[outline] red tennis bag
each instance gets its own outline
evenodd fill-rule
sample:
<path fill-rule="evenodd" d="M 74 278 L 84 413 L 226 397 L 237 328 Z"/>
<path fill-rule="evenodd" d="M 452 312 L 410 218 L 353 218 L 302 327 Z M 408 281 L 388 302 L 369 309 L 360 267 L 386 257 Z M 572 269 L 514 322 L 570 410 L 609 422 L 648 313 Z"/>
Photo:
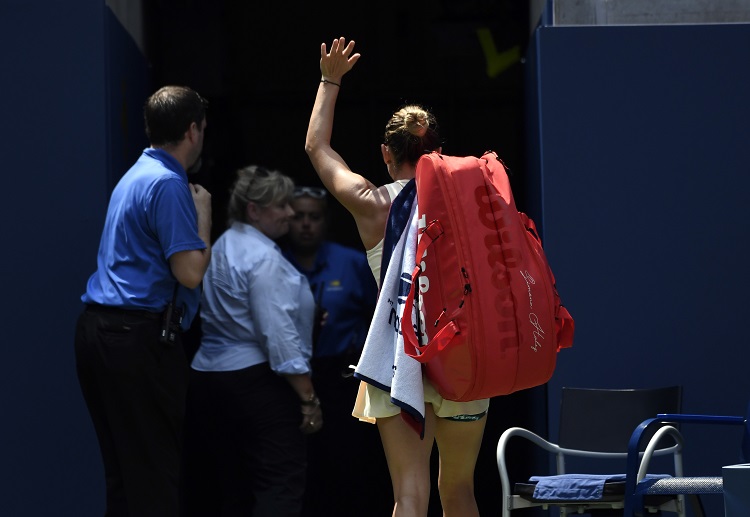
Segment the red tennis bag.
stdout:
<path fill-rule="evenodd" d="M 467 401 L 508 394 L 545 383 L 552 377 L 559 349 L 573 346 L 574 320 L 561 304 L 553 276 L 532 220 L 517 210 L 504 165 L 493 151 L 480 157 L 455 157 L 432 153 L 421 157 L 415 171 L 420 232 L 411 289 L 404 308 L 404 315 L 412 314 L 413 325 L 402 325 L 406 353 L 424 364 L 427 376 L 444 399 Z"/>

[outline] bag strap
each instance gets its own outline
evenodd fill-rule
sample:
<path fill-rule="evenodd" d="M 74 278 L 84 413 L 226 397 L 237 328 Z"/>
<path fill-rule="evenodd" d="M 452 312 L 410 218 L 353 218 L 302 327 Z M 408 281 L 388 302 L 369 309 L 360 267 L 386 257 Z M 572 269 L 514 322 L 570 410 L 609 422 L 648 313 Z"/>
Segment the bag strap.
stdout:
<path fill-rule="evenodd" d="M 418 280 L 421 273 L 421 260 L 430 245 L 444 233 L 443 229 L 438 220 L 433 220 L 422 230 L 416 254 L 416 265 L 412 272 L 411 285 L 409 292 L 406 297 L 402 319 L 401 329 L 404 340 L 404 350 L 407 355 L 422 363 L 426 363 L 439 352 L 447 347 L 461 330 L 453 320 L 447 324 L 425 345 L 420 344 L 411 321 L 414 307 L 414 300 L 418 294 Z"/>
<path fill-rule="evenodd" d="M 555 318 L 555 324 L 558 344 L 557 347 L 558 353 L 562 348 L 572 348 L 574 332 L 574 321 L 568 310 L 564 306 L 560 305 L 558 309 L 558 313 Z"/>

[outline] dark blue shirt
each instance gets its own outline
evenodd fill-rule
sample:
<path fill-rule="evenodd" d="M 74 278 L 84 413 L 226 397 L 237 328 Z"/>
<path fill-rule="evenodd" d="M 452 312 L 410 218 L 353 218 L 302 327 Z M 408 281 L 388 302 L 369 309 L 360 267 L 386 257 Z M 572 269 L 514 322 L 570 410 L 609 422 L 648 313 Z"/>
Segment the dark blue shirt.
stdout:
<path fill-rule="evenodd" d="M 304 269 L 297 263 L 289 250 L 285 250 L 284 254 L 293 265 L 308 278 L 316 303 L 328 312 L 326 323 L 322 328 L 313 349 L 313 358 L 326 357 L 343 355 L 352 350 L 357 351 L 362 350 L 377 299 L 377 287 L 364 253 L 332 242 L 324 242 L 319 249 L 313 269 L 308 271 Z"/>
<path fill-rule="evenodd" d="M 88 280 L 86 292 L 81 297 L 82 301 L 123 308 L 162 311 L 172 298 L 177 281 L 171 271 L 168 258 L 176 252 L 207 248 L 198 234 L 196 209 L 189 188 L 187 174 L 176 159 L 163 150 L 149 148 L 120 180 L 113 191 L 108 208 L 97 257 L 97 269 Z M 180 285 L 178 304 L 185 312 L 183 326 L 187 328 L 196 312 L 200 298 L 199 289 L 188 289 Z"/>

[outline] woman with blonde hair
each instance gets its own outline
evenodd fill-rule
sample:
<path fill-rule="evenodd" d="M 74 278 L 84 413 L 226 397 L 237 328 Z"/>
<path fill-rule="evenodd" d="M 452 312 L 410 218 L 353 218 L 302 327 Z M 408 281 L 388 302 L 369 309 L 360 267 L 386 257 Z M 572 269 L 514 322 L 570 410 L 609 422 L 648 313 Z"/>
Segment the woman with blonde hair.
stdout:
<path fill-rule="evenodd" d="M 314 301 L 307 279 L 285 259 L 275 241 L 289 231 L 290 218 L 295 214 L 290 205 L 294 188 L 292 180 L 279 172 L 254 165 L 239 169 L 229 203 L 230 226 L 213 244 L 211 261 L 205 277 L 201 310 L 202 340 L 192 362 L 187 402 L 183 497 L 183 515 L 201 517 L 238 515 L 258 517 L 297 517 L 301 513 L 306 477 L 306 434 L 319 430 L 323 424 L 320 405 L 311 380 L 312 337 Z"/>
<path fill-rule="evenodd" d="M 483 435 L 489 401 L 456 402 L 442 399 L 427 379 L 423 379 L 425 408 L 423 436 L 416 432 L 400 417 L 401 407 L 394 404 L 388 392 L 373 384 L 363 382 L 353 415 L 363 420 L 376 422 L 387 459 L 395 500 L 393 517 L 423 517 L 427 515 L 430 490 L 430 458 L 433 442 L 437 442 L 440 458 L 438 485 L 444 517 L 467 517 L 478 516 L 473 483 L 474 471 Z M 353 216 L 361 239 L 366 249 L 373 274 L 379 283 L 385 275 L 381 268 L 385 231 L 392 203 L 402 189 L 415 177 L 417 160 L 425 153 L 442 150 L 435 118 L 427 109 L 415 104 L 405 106 L 396 111 L 386 125 L 381 152 L 391 182 L 379 187 L 351 170 L 343 159 L 331 146 L 331 138 L 335 105 L 344 75 L 351 70 L 361 56 L 353 52 L 354 42 L 341 37 L 333 41 L 329 53 L 325 44 L 321 45 L 320 69 L 322 76 L 309 123 L 305 149 L 322 182 L 331 193 Z"/>

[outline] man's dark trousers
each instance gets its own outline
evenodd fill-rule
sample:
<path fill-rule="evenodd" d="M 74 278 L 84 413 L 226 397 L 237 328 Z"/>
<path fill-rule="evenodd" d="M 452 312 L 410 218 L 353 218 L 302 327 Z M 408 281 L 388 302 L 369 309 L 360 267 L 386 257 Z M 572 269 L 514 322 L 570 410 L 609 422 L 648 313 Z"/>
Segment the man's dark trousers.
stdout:
<path fill-rule="evenodd" d="M 188 366 L 179 334 L 173 344 L 160 342 L 161 318 L 159 314 L 88 305 L 78 319 L 75 340 L 76 365 L 79 382 L 97 434 L 104 465 L 107 493 L 107 517 L 177 517 L 182 432 L 188 376 Z"/>

